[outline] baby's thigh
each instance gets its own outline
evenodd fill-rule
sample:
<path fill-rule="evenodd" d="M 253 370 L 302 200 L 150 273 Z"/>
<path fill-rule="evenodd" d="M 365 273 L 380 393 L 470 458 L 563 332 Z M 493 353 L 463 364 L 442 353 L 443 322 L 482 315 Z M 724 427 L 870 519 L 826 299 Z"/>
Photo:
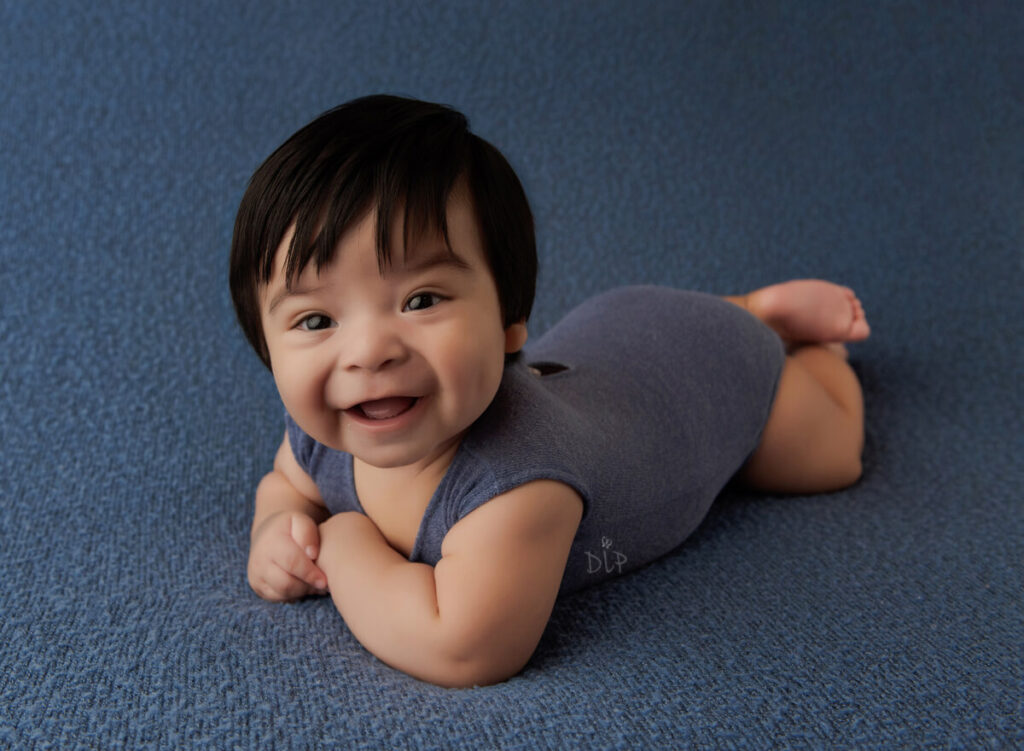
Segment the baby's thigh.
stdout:
<path fill-rule="evenodd" d="M 753 487 L 771 492 L 798 493 L 826 492 L 848 486 L 857 480 L 861 473 L 861 454 L 863 443 L 863 419 L 859 389 L 856 378 L 845 361 L 821 347 L 808 347 L 786 358 L 774 403 L 757 449 L 742 472 L 742 478 Z"/>

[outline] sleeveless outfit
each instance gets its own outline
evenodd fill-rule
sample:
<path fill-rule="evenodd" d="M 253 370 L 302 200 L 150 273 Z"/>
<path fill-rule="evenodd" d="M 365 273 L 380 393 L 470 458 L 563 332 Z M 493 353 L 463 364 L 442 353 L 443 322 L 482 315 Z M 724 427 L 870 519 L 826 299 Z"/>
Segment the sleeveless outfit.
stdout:
<path fill-rule="evenodd" d="M 560 591 L 568 593 L 642 566 L 677 547 L 700 524 L 715 497 L 756 448 L 771 407 L 784 360 L 784 349 L 777 335 L 749 313 L 712 295 L 647 286 L 618 288 L 584 302 L 507 366 L 495 400 L 467 433 L 426 510 L 409 560 L 437 564 L 444 535 L 465 515 L 496 496 L 536 479 L 557 480 L 574 488 L 584 501 L 584 515 L 572 546 Z M 299 465 L 314 479 L 330 512 L 363 511 L 355 492 L 351 455 L 328 448 L 309 437 L 286 415 L 288 438 Z"/>

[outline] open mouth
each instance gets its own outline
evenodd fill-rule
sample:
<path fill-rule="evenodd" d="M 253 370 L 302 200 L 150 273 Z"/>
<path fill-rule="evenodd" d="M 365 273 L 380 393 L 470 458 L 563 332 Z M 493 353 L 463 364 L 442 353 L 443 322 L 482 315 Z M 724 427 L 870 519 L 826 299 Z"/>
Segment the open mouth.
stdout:
<path fill-rule="evenodd" d="M 419 400 L 419 397 L 399 396 L 363 402 L 354 406 L 351 410 L 367 419 L 375 421 L 382 421 L 392 419 L 401 415 L 413 408 Z"/>

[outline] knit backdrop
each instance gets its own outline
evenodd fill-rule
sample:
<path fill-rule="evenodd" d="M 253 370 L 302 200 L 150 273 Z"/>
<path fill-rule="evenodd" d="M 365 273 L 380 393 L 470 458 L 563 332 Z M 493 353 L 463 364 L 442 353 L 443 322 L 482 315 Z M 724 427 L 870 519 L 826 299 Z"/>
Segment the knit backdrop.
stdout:
<path fill-rule="evenodd" d="M 325 1 L 141 0 L 133 3 L 0 0 L 0 747 L 7 748 L 805 748 L 1018 748 L 1024 745 L 1024 541 L 1021 383 L 1024 304 L 1024 6 L 1015 2 L 719 2 L 711 0 Z M 273 605 L 254 596 L 244 579 L 253 491 L 282 437 L 282 412 L 273 383 L 236 326 L 227 288 L 227 257 L 235 211 L 251 171 L 294 130 L 336 103 L 378 91 L 451 103 L 508 156 L 528 191 L 537 220 L 541 270 L 531 332 L 537 336 L 579 301 L 617 284 L 653 282 L 725 294 L 792 277 L 826 277 L 855 287 L 866 305 L 874 336 L 850 350 L 866 394 L 865 477 L 849 490 L 822 496 L 764 497 L 731 488 L 679 550 L 636 573 L 560 601 L 534 658 L 520 675 L 494 687 L 445 691 L 382 665 L 356 642 L 328 599 Z"/>

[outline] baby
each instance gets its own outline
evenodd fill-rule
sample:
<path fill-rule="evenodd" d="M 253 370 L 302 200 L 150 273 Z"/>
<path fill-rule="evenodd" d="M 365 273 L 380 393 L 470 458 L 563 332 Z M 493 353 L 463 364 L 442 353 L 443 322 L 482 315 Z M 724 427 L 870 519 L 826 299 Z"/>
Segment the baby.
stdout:
<path fill-rule="evenodd" d="M 790 281 L 729 299 L 657 287 L 618 288 L 584 303 L 524 352 L 537 268 L 532 215 L 513 169 L 494 147 L 468 131 L 465 117 L 442 105 L 375 95 L 334 108 L 295 134 L 256 171 L 240 204 L 231 252 L 231 290 L 239 321 L 274 378 L 286 411 L 284 436 L 272 468 L 257 488 L 247 576 L 253 589 L 267 600 L 284 601 L 327 592 L 356 638 L 381 660 L 414 676 L 450 687 L 503 681 L 523 668 L 537 646 L 557 596 L 634 569 L 674 549 L 695 529 L 724 485 L 735 476 L 751 487 L 782 494 L 837 490 L 856 481 L 862 472 L 863 412 L 860 388 L 841 343 L 866 338 L 870 332 L 860 302 L 849 289 L 819 280 Z"/>

